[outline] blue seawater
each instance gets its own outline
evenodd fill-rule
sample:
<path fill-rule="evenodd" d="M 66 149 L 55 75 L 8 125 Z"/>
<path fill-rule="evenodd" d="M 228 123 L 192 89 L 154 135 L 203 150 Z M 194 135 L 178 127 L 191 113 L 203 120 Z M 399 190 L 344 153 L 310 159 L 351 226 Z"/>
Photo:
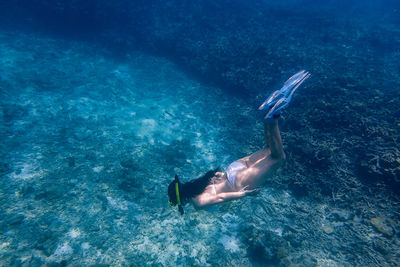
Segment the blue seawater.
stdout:
<path fill-rule="evenodd" d="M 0 2 L 0 266 L 400 266 L 400 115 L 400 3 L 394 0 L 344 1 L 272 0 L 206 0 L 200 1 L 154 0 L 79 1 L 16 0 Z M 265 147 L 262 118 L 256 108 L 292 74 L 303 68 L 313 74 L 296 93 L 289 107 L 283 111 L 279 122 L 287 160 L 256 196 L 247 197 L 205 210 L 197 210 L 190 204 L 185 205 L 184 216 L 168 205 L 167 187 L 177 173 L 184 183 L 219 165 L 223 170 L 233 161 Z"/>

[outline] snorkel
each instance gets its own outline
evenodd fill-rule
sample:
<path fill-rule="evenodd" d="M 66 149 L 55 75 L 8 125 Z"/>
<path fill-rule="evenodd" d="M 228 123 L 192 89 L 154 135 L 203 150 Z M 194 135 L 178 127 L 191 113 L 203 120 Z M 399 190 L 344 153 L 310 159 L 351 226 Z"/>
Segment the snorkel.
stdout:
<path fill-rule="evenodd" d="M 172 206 L 178 205 L 178 209 L 181 215 L 185 214 L 184 213 L 180 196 L 180 192 L 179 185 L 180 183 L 177 174 L 175 174 L 175 178 L 173 182 L 169 185 L 168 192 L 170 198 L 168 202 L 168 203 Z M 171 195 L 175 195 L 173 196 L 177 198 L 176 199 L 176 203 L 174 203 L 175 201 L 173 201 L 173 197 L 171 198 Z M 174 192 L 171 192 L 174 188 L 175 194 L 172 193 Z M 171 188 L 172 184 L 174 184 L 173 189 Z M 170 200 L 172 199 L 172 201 Z"/>

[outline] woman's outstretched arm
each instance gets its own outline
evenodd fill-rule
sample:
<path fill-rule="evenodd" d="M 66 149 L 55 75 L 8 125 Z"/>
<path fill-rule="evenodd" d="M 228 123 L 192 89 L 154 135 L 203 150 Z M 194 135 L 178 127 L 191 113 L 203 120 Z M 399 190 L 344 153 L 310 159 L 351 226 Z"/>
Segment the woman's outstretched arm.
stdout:
<path fill-rule="evenodd" d="M 252 190 L 246 190 L 235 192 L 225 192 L 219 193 L 215 195 L 211 194 L 204 194 L 200 195 L 193 199 L 193 202 L 197 208 L 200 208 L 232 200 L 238 199 L 247 195 L 258 192 L 257 188 Z"/>

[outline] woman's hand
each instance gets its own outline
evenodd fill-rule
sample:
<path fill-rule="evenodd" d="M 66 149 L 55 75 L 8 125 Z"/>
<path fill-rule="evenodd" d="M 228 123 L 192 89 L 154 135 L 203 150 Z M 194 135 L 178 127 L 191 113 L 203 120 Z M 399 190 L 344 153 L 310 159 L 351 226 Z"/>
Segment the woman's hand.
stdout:
<path fill-rule="evenodd" d="M 253 196 L 259 193 L 260 192 L 260 188 L 253 189 L 247 190 L 249 189 L 245 189 L 249 187 L 248 185 L 246 186 L 239 191 L 242 192 L 243 192 L 245 196 Z"/>
<path fill-rule="evenodd" d="M 261 189 L 257 188 L 256 189 L 248 190 L 246 190 L 244 191 L 246 196 L 253 196 L 259 193 Z"/>

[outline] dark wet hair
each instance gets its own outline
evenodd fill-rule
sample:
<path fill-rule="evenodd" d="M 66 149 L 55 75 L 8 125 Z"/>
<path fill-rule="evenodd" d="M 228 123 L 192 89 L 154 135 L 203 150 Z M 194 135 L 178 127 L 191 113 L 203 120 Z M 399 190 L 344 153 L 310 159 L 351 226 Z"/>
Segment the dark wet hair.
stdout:
<path fill-rule="evenodd" d="M 179 189 L 180 199 L 183 204 L 187 203 L 190 199 L 204 192 L 205 188 L 210 184 L 211 180 L 215 175 L 216 172 L 219 171 L 219 167 L 214 170 L 211 170 L 202 176 L 196 179 L 190 181 L 186 183 L 182 184 L 176 176 L 175 180 L 170 183 L 168 187 L 168 191 L 169 201 L 174 205 L 178 204 L 176 195 L 175 184 L 178 183 Z"/>

